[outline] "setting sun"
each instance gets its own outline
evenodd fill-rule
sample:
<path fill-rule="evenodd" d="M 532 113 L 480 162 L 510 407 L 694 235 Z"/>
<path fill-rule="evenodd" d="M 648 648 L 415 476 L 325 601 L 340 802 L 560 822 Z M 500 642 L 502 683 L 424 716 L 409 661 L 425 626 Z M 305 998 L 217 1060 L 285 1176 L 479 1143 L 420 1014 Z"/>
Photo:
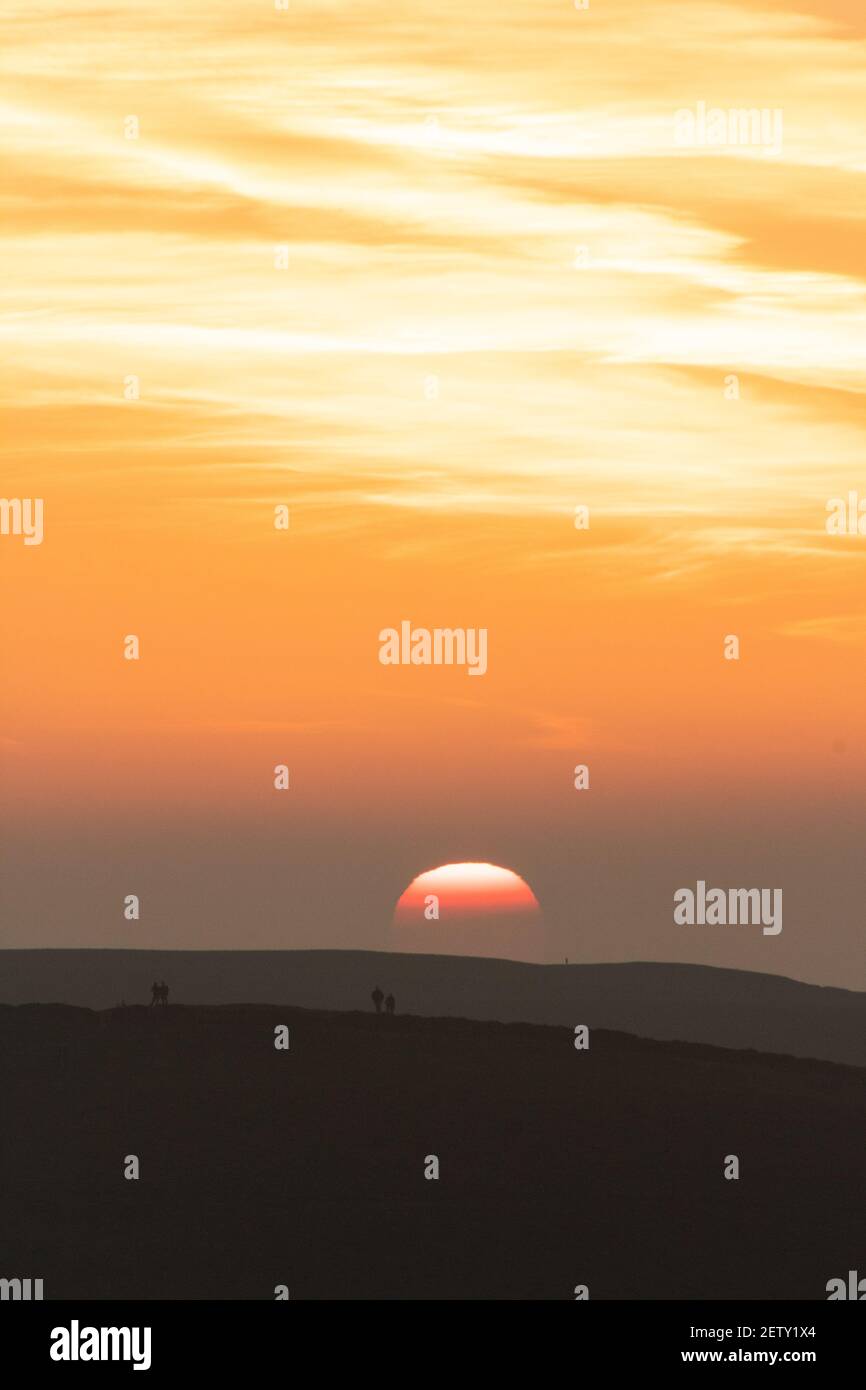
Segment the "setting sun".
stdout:
<path fill-rule="evenodd" d="M 398 933 L 397 945 L 400 950 L 436 951 L 449 954 L 498 955 L 529 959 L 538 951 L 542 915 L 538 901 L 528 884 L 514 871 L 485 862 L 463 862 L 443 865 L 417 875 L 401 896 L 394 911 L 394 925 Z"/>

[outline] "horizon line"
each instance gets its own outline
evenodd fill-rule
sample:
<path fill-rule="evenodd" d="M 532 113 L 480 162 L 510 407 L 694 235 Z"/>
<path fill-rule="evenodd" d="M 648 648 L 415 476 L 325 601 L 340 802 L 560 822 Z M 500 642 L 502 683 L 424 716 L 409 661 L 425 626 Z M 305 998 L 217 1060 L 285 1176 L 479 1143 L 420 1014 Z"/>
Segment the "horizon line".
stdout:
<path fill-rule="evenodd" d="M 0 952 L 110 952 L 130 954 L 192 954 L 197 955 L 336 954 L 400 956 L 407 959 L 494 962 L 498 964 L 533 969 L 611 968 L 634 966 L 669 967 L 698 970 L 707 970 L 775 979 L 810 988 L 857 994 L 866 994 L 866 988 L 820 983 L 770 971 L 689 961 L 633 959 L 622 961 L 560 961 L 537 962 L 490 956 L 478 956 L 396 951 L 386 948 L 304 947 L 210 947 L 64 946 L 0 946 Z"/>

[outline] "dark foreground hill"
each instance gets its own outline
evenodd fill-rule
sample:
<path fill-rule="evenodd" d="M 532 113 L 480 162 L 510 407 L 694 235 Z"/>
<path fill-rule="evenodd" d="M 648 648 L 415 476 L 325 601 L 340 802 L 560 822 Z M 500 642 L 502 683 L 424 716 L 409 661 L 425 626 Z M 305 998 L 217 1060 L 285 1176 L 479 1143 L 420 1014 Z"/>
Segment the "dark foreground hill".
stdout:
<path fill-rule="evenodd" d="M 63 1006 L 0 1007 L 0 1247 L 3 1277 L 43 1278 L 46 1298 L 272 1299 L 282 1283 L 294 1299 L 571 1299 L 581 1283 L 594 1299 L 824 1299 L 828 1280 L 866 1266 L 866 1072 L 849 1067 L 593 1031 L 588 1052 L 574 1049 L 572 1029 L 257 1006 L 130 1008 L 100 1014 Z M 289 1026 L 290 1049 L 274 1050 L 274 1028 Z M 739 1157 L 740 1180 L 723 1178 L 727 1155 Z M 130 1154 L 141 1163 L 138 1181 L 122 1176 Z M 439 1181 L 423 1176 L 431 1154 L 440 1160 Z"/>
<path fill-rule="evenodd" d="M 125 1000 L 127 1004 L 149 1002 L 151 982 L 164 978 L 170 984 L 172 1001 L 188 1004 L 269 1003 L 281 1000 L 306 1008 L 349 1010 L 367 1007 L 375 984 L 396 994 L 400 1011 L 418 1014 L 571 1026 L 580 1023 L 661 1039 L 675 1039 L 810 1057 L 866 1067 L 866 993 L 803 984 L 779 976 L 684 964 L 642 963 L 543 966 L 493 959 L 351 951 L 188 951 L 8 950 L 0 952 L 0 1003 L 59 1002 L 103 1009 Z"/>

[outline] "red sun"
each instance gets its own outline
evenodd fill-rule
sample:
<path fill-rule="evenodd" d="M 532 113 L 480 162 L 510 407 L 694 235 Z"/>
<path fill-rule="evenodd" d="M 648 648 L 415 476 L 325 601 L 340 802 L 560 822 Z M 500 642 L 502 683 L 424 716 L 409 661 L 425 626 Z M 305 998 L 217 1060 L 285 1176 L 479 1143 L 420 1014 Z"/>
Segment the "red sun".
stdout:
<path fill-rule="evenodd" d="M 472 862 L 443 865 L 418 875 L 401 895 L 394 912 L 395 948 L 399 951 L 502 957 L 525 960 L 538 958 L 541 948 L 541 909 L 533 891 L 517 873 L 493 864 Z"/>

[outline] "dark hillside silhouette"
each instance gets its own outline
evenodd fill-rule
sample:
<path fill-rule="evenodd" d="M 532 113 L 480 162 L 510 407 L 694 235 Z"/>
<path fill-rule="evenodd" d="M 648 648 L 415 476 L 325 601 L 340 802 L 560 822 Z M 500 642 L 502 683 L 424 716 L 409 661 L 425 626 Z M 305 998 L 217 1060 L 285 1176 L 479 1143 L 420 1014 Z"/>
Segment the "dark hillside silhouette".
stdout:
<path fill-rule="evenodd" d="M 652 1038 L 702 1042 L 724 1047 L 747 1048 L 866 1066 L 866 994 L 800 983 L 778 976 L 684 964 L 642 963 L 540 966 L 496 959 L 339 951 L 191 951 L 8 950 L 0 952 L 0 1003 L 59 1002 L 98 1008 L 112 1007 L 120 1001 L 148 1003 L 152 980 L 171 980 L 171 1004 L 270 1003 L 280 1001 L 305 1008 L 351 1010 L 370 1006 L 371 990 L 379 981 L 409 1013 L 570 1026 L 580 1022 Z"/>
<path fill-rule="evenodd" d="M 129 1006 L 101 1013 L 65 1006 L 0 1007 L 2 1250 L 7 1270 L 45 1279 L 45 1298 L 273 1299 L 275 1285 L 287 1284 L 292 1299 L 572 1299 L 575 1285 L 588 1284 L 591 1298 L 826 1299 L 826 1281 L 862 1267 L 866 1245 L 866 1071 L 831 1064 L 592 1031 L 589 1051 L 576 1051 L 572 1029 L 395 1015 L 385 1027 L 370 1008 L 368 982 L 361 1012 L 338 1014 L 275 1006 Z M 140 1160 L 141 1178 L 126 1182 L 122 1164 L 131 1153 Z M 724 1160 L 739 1155 L 740 1181 L 724 1181 Z M 439 1181 L 423 1178 L 428 1155 L 440 1159 Z M 274 1029 L 289 1027 L 290 1048 L 275 1050 Z"/>

